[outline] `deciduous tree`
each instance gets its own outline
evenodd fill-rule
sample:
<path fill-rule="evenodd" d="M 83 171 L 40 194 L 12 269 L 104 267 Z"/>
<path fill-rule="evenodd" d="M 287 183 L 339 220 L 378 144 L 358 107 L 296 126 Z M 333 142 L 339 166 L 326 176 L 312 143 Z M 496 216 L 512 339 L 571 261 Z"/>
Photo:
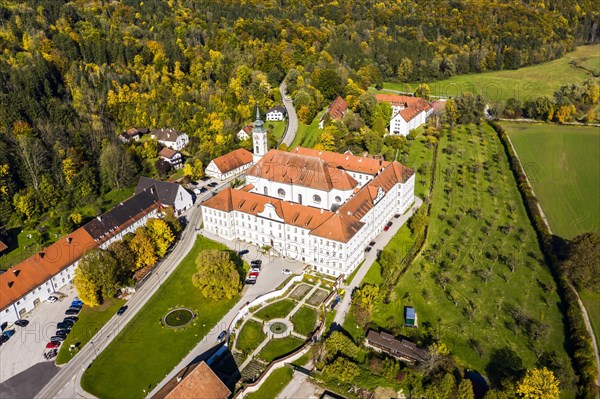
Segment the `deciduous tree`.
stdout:
<path fill-rule="evenodd" d="M 147 266 L 150 266 L 156 263 L 157 259 L 156 249 L 155 248 L 154 243 L 146 227 L 139 227 L 136 231 L 132 240 L 130 241 L 129 246 L 136 258 L 134 270 Z"/>
<path fill-rule="evenodd" d="M 545 368 L 537 369 L 528 370 L 526 374 L 523 378 L 517 385 L 516 391 L 520 398 L 529 399 L 559 399 L 560 393 L 559 386 L 559 382 L 551 371 Z"/>
<path fill-rule="evenodd" d="M 150 219 L 146 224 L 147 230 L 154 244 L 156 250 L 156 254 L 160 257 L 164 256 L 167 250 L 172 243 L 176 239 L 170 227 L 166 221 L 159 219 Z"/>
<path fill-rule="evenodd" d="M 239 273 L 228 252 L 219 250 L 204 250 L 198 256 L 196 260 L 197 272 L 192 277 L 193 284 L 200 289 L 200 291 L 205 297 L 216 300 L 225 298 L 230 299 L 239 293 L 242 286 Z"/>

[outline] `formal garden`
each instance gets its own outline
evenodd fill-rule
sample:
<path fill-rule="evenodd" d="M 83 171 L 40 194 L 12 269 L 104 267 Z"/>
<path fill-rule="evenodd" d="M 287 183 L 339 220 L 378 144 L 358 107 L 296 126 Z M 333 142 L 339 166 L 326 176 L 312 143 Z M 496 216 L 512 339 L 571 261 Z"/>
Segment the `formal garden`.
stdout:
<path fill-rule="evenodd" d="M 254 382 L 267 366 L 273 361 L 295 351 L 307 341 L 318 326 L 323 317 L 323 303 L 331 293 L 333 281 L 308 276 L 302 281 L 293 285 L 286 293 L 265 303 L 250 309 L 249 313 L 241 320 L 237 324 L 231 338 L 232 353 L 241 372 L 242 378 L 242 383 Z"/>

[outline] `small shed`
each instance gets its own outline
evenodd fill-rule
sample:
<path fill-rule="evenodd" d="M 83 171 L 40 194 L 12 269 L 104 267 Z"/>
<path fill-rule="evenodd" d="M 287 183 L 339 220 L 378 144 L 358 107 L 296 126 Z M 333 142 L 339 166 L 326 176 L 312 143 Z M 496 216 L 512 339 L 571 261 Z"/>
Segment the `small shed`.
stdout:
<path fill-rule="evenodd" d="M 404 311 L 405 322 L 405 326 L 410 327 L 416 327 L 417 325 L 417 316 L 414 308 L 409 306 L 405 306 Z"/>

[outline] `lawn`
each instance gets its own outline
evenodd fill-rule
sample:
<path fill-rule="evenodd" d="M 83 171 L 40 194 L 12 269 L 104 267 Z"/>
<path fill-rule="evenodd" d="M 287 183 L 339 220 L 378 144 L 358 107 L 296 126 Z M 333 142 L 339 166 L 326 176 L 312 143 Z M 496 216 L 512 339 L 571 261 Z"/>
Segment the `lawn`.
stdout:
<path fill-rule="evenodd" d="M 502 123 L 515 147 L 538 199 L 548 219 L 553 233 L 567 239 L 585 232 L 593 232 L 600 233 L 600 152 L 600 134 L 597 127 L 563 126 L 551 124 Z"/>
<path fill-rule="evenodd" d="M 580 46 L 575 51 L 567 54 L 562 58 L 541 64 L 521 68 L 517 70 L 505 70 L 455 76 L 441 81 L 428 82 L 432 95 L 453 97 L 467 91 L 483 95 L 493 102 L 506 100 L 512 97 L 519 98 L 524 101 L 545 95 L 552 96 L 554 92 L 562 86 L 586 80 L 591 75 L 584 70 L 574 67 L 571 63 L 581 62 L 582 66 L 590 70 L 600 71 L 600 45 Z M 417 83 L 409 84 L 385 82 L 384 89 L 406 92 L 413 92 Z"/>
<path fill-rule="evenodd" d="M 534 231 L 529 221 L 501 143 L 491 128 L 486 125 L 481 127 L 471 126 L 457 128 L 454 133 L 441 139 L 428 235 L 424 251 L 411 265 L 394 290 L 391 304 L 377 303 L 373 312 L 373 321 L 383 328 L 407 335 L 419 334 L 427 325 L 446 344 L 461 365 L 486 374 L 486 368 L 495 350 L 509 347 L 522 358 L 525 367 L 536 367 L 536 351 L 554 351 L 556 359 L 563 365 L 564 371 L 560 376 L 566 384 L 564 398 L 572 398 L 574 372 L 564 348 L 565 340 L 560 303 L 552 276 L 544 262 Z M 416 307 L 420 329 L 402 328 L 404 305 Z"/>
<path fill-rule="evenodd" d="M 272 362 L 273 360 L 289 353 L 293 351 L 302 345 L 304 341 L 291 335 L 283 338 L 272 339 L 267 343 L 259 353 L 258 357 L 268 363 Z"/>
<path fill-rule="evenodd" d="M 287 316 L 294 307 L 295 307 L 296 303 L 288 299 L 284 299 L 275 302 L 265 307 L 259 311 L 255 315 L 256 317 L 265 320 L 269 320 L 279 318 L 283 318 Z"/>
<path fill-rule="evenodd" d="M 268 129 L 272 129 L 271 131 L 271 135 L 276 138 L 276 139 L 278 143 L 281 139 L 285 130 L 285 127 L 287 122 L 285 121 L 266 121 L 266 126 Z"/>
<path fill-rule="evenodd" d="M 227 249 L 221 245 L 199 236 L 190 252 L 160 288 L 119 334 L 116 338 L 93 362 L 83 375 L 81 384 L 85 390 L 100 398 L 141 398 L 161 381 L 189 352 L 232 307 L 240 298 L 213 300 L 203 297 L 192 283 L 191 277 L 196 271 L 195 259 L 202 250 L 211 249 Z M 187 328 L 180 330 L 174 330 L 161 326 L 161 320 L 170 307 L 183 306 L 195 310 L 198 315 L 194 323 Z"/>
<path fill-rule="evenodd" d="M 294 331 L 300 334 L 308 337 L 315 327 L 317 318 L 317 313 L 315 309 L 307 306 L 302 306 L 290 319 L 294 326 Z"/>
<path fill-rule="evenodd" d="M 428 144 L 427 141 L 423 135 L 418 133 L 423 131 L 421 127 L 417 131 L 418 135 L 411 141 L 409 141 L 410 145 L 408 155 L 398 161 L 418 172 L 415 181 L 415 195 L 425 200 L 425 198 L 429 191 L 431 171 L 432 166 L 434 149 L 433 145 Z"/>
<path fill-rule="evenodd" d="M 96 333 L 115 315 L 117 311 L 126 301 L 114 298 L 106 301 L 100 306 L 92 308 L 88 306 L 84 306 L 78 316 L 79 320 L 74 325 L 66 340 L 62 344 L 56 360 L 56 364 L 63 364 L 68 362 L 77 352 L 83 348 Z M 78 345 L 78 350 L 73 352 L 69 351 L 69 346 L 72 344 Z"/>
<path fill-rule="evenodd" d="M 236 348 L 246 353 L 249 353 L 256 349 L 260 344 L 266 337 L 265 333 L 263 331 L 263 325 L 256 321 L 252 320 L 248 320 L 244 325 L 242 329 L 239 334 L 236 345 Z"/>
<path fill-rule="evenodd" d="M 290 367 L 284 366 L 272 372 L 270 376 L 263 382 L 261 386 L 256 392 L 246 395 L 246 399 L 275 399 L 277 396 L 293 378 L 293 369 Z"/>
<path fill-rule="evenodd" d="M 596 293 L 588 291 L 578 293 L 580 297 L 586 308 L 594 332 L 595 338 L 597 345 L 600 345 L 600 341 L 599 337 L 600 333 L 600 293 Z"/>
<path fill-rule="evenodd" d="M 295 137 L 290 148 L 294 148 L 298 146 L 309 148 L 313 148 L 315 144 L 317 144 L 320 135 L 322 131 L 319 127 L 320 118 L 326 110 L 322 110 L 324 111 L 319 112 L 310 125 L 306 125 L 300 122 L 298 124 L 298 129 Z"/>

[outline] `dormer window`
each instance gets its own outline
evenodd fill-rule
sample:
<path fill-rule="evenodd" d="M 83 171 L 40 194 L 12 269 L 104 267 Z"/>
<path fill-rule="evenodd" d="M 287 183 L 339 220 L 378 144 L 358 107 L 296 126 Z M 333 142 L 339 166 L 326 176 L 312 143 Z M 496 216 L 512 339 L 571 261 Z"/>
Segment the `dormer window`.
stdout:
<path fill-rule="evenodd" d="M 313 202 L 317 204 L 321 203 L 321 198 L 320 196 L 315 194 L 314 196 L 313 194 Z"/>
<path fill-rule="evenodd" d="M 280 188 L 277 192 L 280 197 L 285 197 L 285 193 L 286 194 L 284 189 Z"/>

